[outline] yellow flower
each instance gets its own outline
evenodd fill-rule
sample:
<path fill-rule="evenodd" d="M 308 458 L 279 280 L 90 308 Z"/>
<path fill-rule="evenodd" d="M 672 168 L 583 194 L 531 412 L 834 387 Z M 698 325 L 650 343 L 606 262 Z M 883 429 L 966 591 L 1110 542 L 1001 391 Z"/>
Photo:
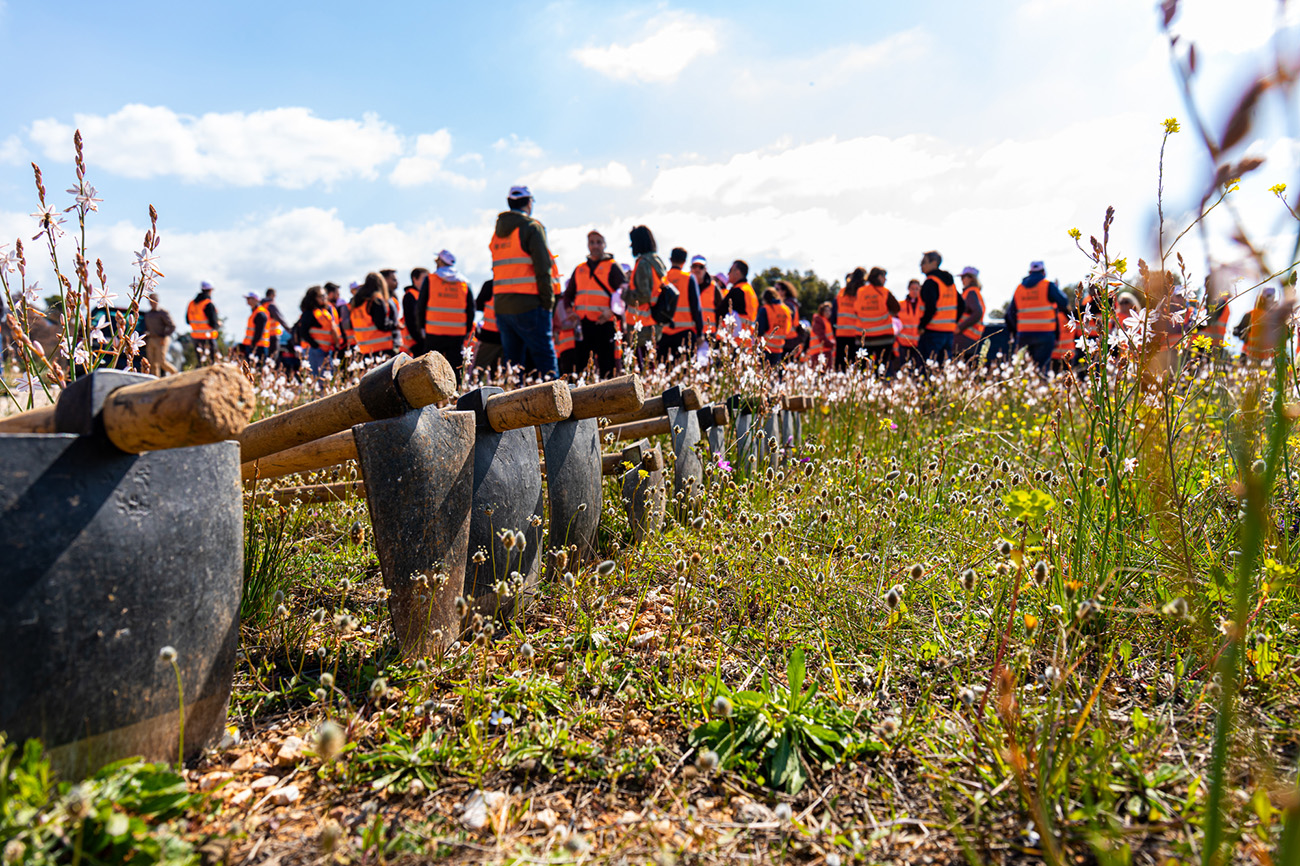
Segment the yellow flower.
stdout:
<path fill-rule="evenodd" d="M 1166 135 L 1176 133 L 1180 131 L 1180 124 L 1176 117 L 1165 118 L 1163 124 Z"/>
<path fill-rule="evenodd" d="M 1269 191 L 1275 195 L 1281 197 L 1285 192 L 1287 187 L 1285 183 L 1279 183 L 1269 187 Z"/>
<path fill-rule="evenodd" d="M 1113 264 L 1113 267 L 1116 273 L 1122 275 L 1127 272 L 1127 262 L 1125 258 L 1117 259 Z"/>
<path fill-rule="evenodd" d="M 1076 240 L 1080 239 L 1081 235 L 1081 231 L 1076 227 L 1068 230 L 1068 234 L 1071 238 Z"/>
<path fill-rule="evenodd" d="M 1239 186 L 1240 178 L 1232 178 L 1227 180 L 1223 184 L 1225 194 L 1237 191 L 1239 190 Z"/>

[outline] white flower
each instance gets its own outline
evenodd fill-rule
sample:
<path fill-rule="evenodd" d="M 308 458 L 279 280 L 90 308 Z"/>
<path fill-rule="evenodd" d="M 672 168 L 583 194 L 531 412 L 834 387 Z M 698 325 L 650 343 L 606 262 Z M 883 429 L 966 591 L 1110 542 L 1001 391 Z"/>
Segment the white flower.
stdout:
<path fill-rule="evenodd" d="M 1122 466 L 1123 474 L 1132 474 L 1137 467 L 1138 463 L 1138 459 L 1135 457 L 1129 457 L 1124 460 Z"/>
<path fill-rule="evenodd" d="M 91 297 L 95 306 L 111 306 L 111 302 L 117 298 L 117 294 L 113 293 L 105 286 L 91 289 Z"/>
<path fill-rule="evenodd" d="M 130 355 L 138 354 L 143 348 L 145 344 L 145 336 L 137 332 L 132 332 L 129 337 L 128 342 L 129 350 Z"/>
<path fill-rule="evenodd" d="M 20 299 L 30 308 L 40 301 L 39 288 L 40 290 L 39 281 L 34 281 L 21 289 Z"/>
<path fill-rule="evenodd" d="M 40 210 L 31 214 L 32 217 L 37 218 L 40 225 L 40 232 L 31 239 L 37 240 L 42 234 L 48 232 L 52 239 L 61 237 L 64 233 L 60 226 L 65 221 L 53 205 L 44 205 Z"/>
<path fill-rule="evenodd" d="M 83 179 L 79 187 L 66 189 L 66 192 L 75 196 L 75 205 L 64 210 L 67 212 L 79 207 L 83 216 L 88 211 L 97 211 L 97 203 L 102 202 L 102 198 L 96 197 L 98 192 L 93 185 L 86 184 Z"/>
<path fill-rule="evenodd" d="M 84 341 L 77 345 L 72 356 L 75 364 L 84 366 L 90 362 L 90 353 Z"/>
<path fill-rule="evenodd" d="M 156 270 L 154 263 L 157 258 L 156 254 L 147 248 L 134 253 L 137 267 L 144 273 L 149 273 Z"/>
<path fill-rule="evenodd" d="M 104 331 L 108 323 L 107 320 L 103 320 L 89 330 L 88 335 L 89 340 L 91 344 L 108 341 Z"/>
<path fill-rule="evenodd" d="M 8 244 L 0 244 L 0 273 L 12 273 L 16 270 L 18 258 L 17 252 L 13 250 L 8 250 Z"/>

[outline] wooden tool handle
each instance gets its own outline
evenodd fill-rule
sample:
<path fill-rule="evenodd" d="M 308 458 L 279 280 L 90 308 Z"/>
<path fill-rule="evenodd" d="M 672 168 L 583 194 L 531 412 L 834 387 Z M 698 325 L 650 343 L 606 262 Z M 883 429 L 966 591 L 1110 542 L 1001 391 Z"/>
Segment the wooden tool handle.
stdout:
<path fill-rule="evenodd" d="M 403 387 L 411 388 L 411 397 L 423 406 L 454 394 L 454 375 L 446 359 L 431 353 L 415 361 L 402 354 L 368 373 L 358 385 L 341 392 L 286 411 L 249 425 L 240 438 L 242 461 L 247 462 L 349 429 L 357 424 L 397 415 L 409 408 Z M 414 365 L 416 369 L 406 374 L 406 368 Z"/>
<path fill-rule="evenodd" d="M 570 417 L 573 408 L 569 388 L 564 382 L 557 380 L 493 395 L 484 402 L 484 409 L 489 423 L 494 431 L 501 432 L 555 422 Z"/>
<path fill-rule="evenodd" d="M 625 376 L 585 386 L 570 389 L 572 408 L 571 418 L 579 420 L 601 416 L 613 416 L 637 411 L 642 407 L 644 400 L 644 390 L 642 381 L 638 375 L 630 374 Z"/>
<path fill-rule="evenodd" d="M 56 432 L 55 425 L 55 409 L 53 405 L 48 405 L 17 413 L 0 419 L 0 433 L 29 434 L 51 434 Z"/>
<path fill-rule="evenodd" d="M 616 441 L 636 440 L 640 438 L 667 434 L 671 429 L 671 423 L 667 417 L 659 417 L 603 428 L 600 432 L 601 442 L 607 441 L 611 433 Z"/>
<path fill-rule="evenodd" d="M 687 388 L 682 391 L 682 404 L 683 408 L 693 411 L 702 407 L 706 402 L 703 393 L 694 388 Z"/>
<path fill-rule="evenodd" d="M 255 405 L 253 386 L 232 365 L 217 365 L 118 388 L 107 397 L 101 410 L 101 417 L 107 438 L 118 448 L 130 454 L 209 444 L 237 437 L 246 427 Z M 54 406 L 48 406 L 0 420 L 0 432 L 57 433 Z"/>
<path fill-rule="evenodd" d="M 406 401 L 412 408 L 417 409 L 445 401 L 454 395 L 456 387 L 455 373 L 450 363 L 440 352 L 429 352 L 416 358 L 399 368 L 396 375 L 398 388 Z"/>
<path fill-rule="evenodd" d="M 730 421 L 730 414 L 728 409 L 725 404 L 716 404 L 710 408 L 713 416 L 714 426 L 724 426 Z"/>
<path fill-rule="evenodd" d="M 124 452 L 135 453 L 209 444 L 235 438 L 246 428 L 255 406 L 254 387 L 233 365 L 215 365 L 156 380 L 118 388 L 109 395 L 102 409 L 104 428 L 109 440 Z"/>
<path fill-rule="evenodd" d="M 357 449 L 353 432 L 349 429 L 255 460 L 243 462 L 241 469 L 242 478 L 246 481 L 253 478 L 268 479 L 296 473 L 318 470 L 357 458 Z"/>
<path fill-rule="evenodd" d="M 813 408 L 816 399 L 810 395 L 794 395 L 783 398 L 784 408 L 794 412 L 806 412 Z"/>

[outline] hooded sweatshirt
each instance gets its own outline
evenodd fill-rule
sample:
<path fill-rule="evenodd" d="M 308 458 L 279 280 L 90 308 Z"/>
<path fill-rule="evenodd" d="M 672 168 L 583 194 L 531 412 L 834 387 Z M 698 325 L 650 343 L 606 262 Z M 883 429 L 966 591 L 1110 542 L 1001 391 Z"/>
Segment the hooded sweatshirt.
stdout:
<path fill-rule="evenodd" d="M 551 311 L 554 301 L 551 274 L 552 257 L 548 246 L 544 227 L 540 222 L 521 211 L 507 211 L 499 214 L 494 232 L 496 237 L 503 238 L 518 228 L 520 246 L 531 256 L 537 284 L 537 295 L 513 294 L 501 294 L 496 297 L 494 309 L 497 315 L 515 315 L 530 312 L 540 307 Z"/>

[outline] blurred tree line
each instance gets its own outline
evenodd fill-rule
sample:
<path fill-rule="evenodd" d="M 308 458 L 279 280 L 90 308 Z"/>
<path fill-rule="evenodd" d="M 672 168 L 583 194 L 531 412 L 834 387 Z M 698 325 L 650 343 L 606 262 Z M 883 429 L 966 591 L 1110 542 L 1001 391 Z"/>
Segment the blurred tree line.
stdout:
<path fill-rule="evenodd" d="M 829 284 L 811 269 L 801 273 L 796 270 L 785 270 L 775 267 L 770 267 L 761 272 L 751 280 L 751 285 L 761 298 L 763 290 L 772 286 L 778 280 L 784 280 L 793 286 L 799 301 L 801 318 L 811 320 L 821 303 L 829 301 L 838 294 L 841 284 L 838 280 Z"/>

